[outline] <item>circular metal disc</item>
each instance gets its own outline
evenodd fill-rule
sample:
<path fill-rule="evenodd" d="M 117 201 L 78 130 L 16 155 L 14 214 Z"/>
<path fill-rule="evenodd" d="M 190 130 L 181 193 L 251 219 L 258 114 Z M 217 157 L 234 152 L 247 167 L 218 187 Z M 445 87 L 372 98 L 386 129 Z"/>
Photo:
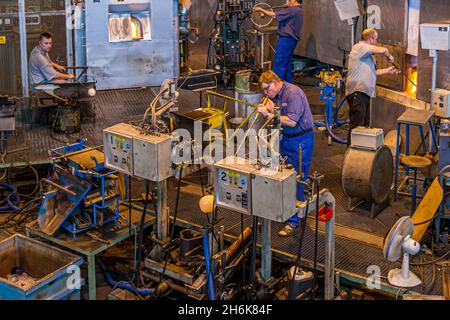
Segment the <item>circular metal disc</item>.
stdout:
<path fill-rule="evenodd" d="M 384 243 L 383 254 L 385 258 L 389 261 L 393 262 L 397 261 L 400 257 L 402 253 L 402 249 L 403 239 L 408 235 L 412 235 L 414 229 L 414 225 L 412 219 L 408 216 L 404 216 L 399 219 L 394 225 L 389 232 L 386 238 Z"/>
<path fill-rule="evenodd" d="M 260 12 L 255 11 L 255 8 L 259 7 L 266 10 L 270 10 L 273 11 L 271 6 L 269 4 L 265 3 L 259 3 L 254 6 L 252 10 L 251 19 L 255 26 L 260 27 L 265 27 L 269 25 L 273 20 L 273 18 Z"/>

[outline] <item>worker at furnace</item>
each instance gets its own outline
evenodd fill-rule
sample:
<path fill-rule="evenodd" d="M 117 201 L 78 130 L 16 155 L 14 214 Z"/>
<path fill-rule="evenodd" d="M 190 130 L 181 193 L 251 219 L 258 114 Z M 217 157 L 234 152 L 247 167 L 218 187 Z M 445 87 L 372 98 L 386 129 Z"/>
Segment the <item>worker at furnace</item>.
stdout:
<path fill-rule="evenodd" d="M 287 157 L 287 163 L 292 165 L 297 171 L 299 167 L 298 150 L 301 145 L 301 169 L 304 174 L 303 180 L 307 180 L 312 157 L 314 145 L 313 118 L 311 110 L 306 96 L 302 89 L 297 86 L 282 80 L 279 76 L 272 71 L 266 71 L 259 77 L 259 83 L 264 92 L 270 99 L 265 105 L 260 104 L 257 111 L 266 117 L 274 117 L 273 111 L 276 105 L 280 110 L 280 120 L 282 131 L 281 136 L 280 149 L 282 157 Z M 295 215 L 287 221 L 287 223 L 279 233 L 280 236 L 290 236 L 299 225 L 299 217 Z M 304 186 L 297 186 L 297 199 L 304 202 Z"/>
<path fill-rule="evenodd" d="M 348 147 L 351 143 L 351 130 L 359 126 L 370 127 L 370 99 L 375 97 L 377 76 L 388 75 L 396 75 L 400 72 L 394 65 L 384 69 L 376 70 L 376 63 L 373 55 L 385 55 L 390 63 L 394 63 L 394 58 L 386 47 L 376 46 L 378 38 L 378 32 L 374 29 L 370 28 L 363 31 L 361 41 L 353 46 L 349 56 L 348 75 L 346 82 L 346 89 L 347 101 L 349 105 L 349 111 L 350 127 L 347 142 Z"/>
<path fill-rule="evenodd" d="M 277 44 L 275 52 L 274 64 L 273 71 L 283 80 L 292 83 L 292 66 L 291 66 L 293 54 L 297 44 L 300 38 L 302 26 L 303 26 L 304 14 L 303 9 L 299 0 L 287 0 L 286 7 L 275 12 L 258 7 L 254 10 L 275 18 L 279 24 L 277 32 Z"/>
<path fill-rule="evenodd" d="M 51 60 L 48 54 L 51 50 L 52 46 L 52 36 L 48 33 L 42 33 L 39 37 L 39 41 L 38 45 L 34 47 L 30 54 L 29 67 L 29 75 L 31 88 L 34 89 L 34 86 L 39 84 L 58 83 L 66 83 L 70 79 L 74 79 L 75 75 L 65 73 L 66 68 L 52 61 Z"/>

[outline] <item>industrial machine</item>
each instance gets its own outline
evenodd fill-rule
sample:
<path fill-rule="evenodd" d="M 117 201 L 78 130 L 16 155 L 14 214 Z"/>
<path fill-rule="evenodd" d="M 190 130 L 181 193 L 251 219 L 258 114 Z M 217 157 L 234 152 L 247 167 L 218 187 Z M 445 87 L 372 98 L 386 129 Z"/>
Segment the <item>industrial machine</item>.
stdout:
<path fill-rule="evenodd" d="M 358 127 L 352 130 L 352 145 L 347 150 L 344 157 L 344 161 L 342 169 L 342 185 L 344 192 L 348 198 L 348 210 L 351 211 L 363 201 L 367 201 L 370 205 L 371 217 L 373 218 L 382 210 L 386 207 L 389 194 L 393 179 L 393 157 L 389 147 L 384 145 L 383 133 L 382 129 Z M 354 205 L 355 199 L 357 200 L 358 204 Z"/>
<path fill-rule="evenodd" d="M 0 154 L 4 154 L 6 151 L 7 145 L 7 138 L 15 133 L 15 115 L 16 107 L 15 109 L 16 102 L 13 98 L 6 96 L 0 96 Z"/>
<path fill-rule="evenodd" d="M 336 93 L 343 83 L 344 79 L 339 71 L 322 69 L 317 77 L 321 79 L 318 88 L 320 91 L 320 99 L 325 102 L 324 123 L 319 122 L 315 122 L 315 126 L 321 128 L 325 128 L 328 134 L 328 144 L 330 145 L 332 140 L 342 144 L 347 144 L 346 139 L 339 138 L 332 130 L 350 122 L 348 120 L 344 121 L 339 119 L 339 112 L 346 100 L 345 95 L 339 102 L 333 111 L 333 105 L 336 100 Z"/>
<path fill-rule="evenodd" d="M 253 36 L 246 34 L 242 24 L 251 17 L 253 7 L 256 0 L 218 0 L 214 19 L 215 25 L 210 38 L 209 50 L 207 67 L 213 69 L 222 71 L 222 79 L 225 85 L 227 85 L 235 71 L 243 68 L 247 69 L 256 63 L 251 43 Z"/>
<path fill-rule="evenodd" d="M 87 147 L 84 139 L 77 143 L 60 147 L 50 151 L 50 157 L 53 167 L 53 176 L 49 179 L 43 178 L 41 182 L 44 188 L 43 199 L 37 218 L 41 230 L 51 237 L 62 227 L 75 238 L 77 234 L 110 222 L 116 221 L 119 217 L 119 208 L 120 194 L 119 186 L 121 182 L 116 170 L 108 169 L 105 165 L 105 156 L 100 147 Z"/>
<path fill-rule="evenodd" d="M 441 89 L 437 89 L 432 92 L 432 95 L 431 106 L 436 115 L 443 118 L 450 118 L 450 92 L 449 90 Z"/>
<path fill-rule="evenodd" d="M 283 222 L 287 220 L 297 212 L 296 203 L 296 172 L 293 168 L 289 169 L 281 167 L 280 171 L 270 171 L 258 169 L 247 160 L 234 157 L 229 157 L 214 164 L 215 170 L 215 202 L 217 206 L 246 214 L 268 219 L 274 221 Z"/>
<path fill-rule="evenodd" d="M 82 82 L 78 80 L 86 73 L 87 67 L 68 67 L 68 69 L 83 70 L 74 83 L 49 84 L 37 85 L 32 92 L 31 96 L 34 101 L 33 119 L 33 123 L 41 123 L 51 127 L 52 137 L 54 133 L 70 134 L 77 133 L 81 130 L 81 123 L 88 119 L 95 122 L 95 107 L 92 101 L 96 94 L 96 86 L 95 82 Z"/>

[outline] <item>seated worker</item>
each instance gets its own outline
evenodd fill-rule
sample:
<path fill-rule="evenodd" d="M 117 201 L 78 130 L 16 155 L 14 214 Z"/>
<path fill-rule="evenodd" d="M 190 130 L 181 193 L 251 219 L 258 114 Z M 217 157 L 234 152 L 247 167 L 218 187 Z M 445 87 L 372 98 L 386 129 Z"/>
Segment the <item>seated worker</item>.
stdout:
<path fill-rule="evenodd" d="M 67 83 L 69 79 L 74 79 L 75 75 L 65 73 L 66 68 L 56 63 L 52 62 L 48 54 L 52 47 L 52 36 L 48 33 L 42 33 L 39 37 L 39 44 L 33 48 L 30 55 L 29 66 L 29 76 L 31 89 L 34 90 L 36 85 L 54 83 Z"/>
<path fill-rule="evenodd" d="M 273 110 L 275 105 L 280 108 L 280 120 L 282 129 L 280 147 L 282 157 L 287 157 L 287 163 L 292 165 L 298 171 L 298 150 L 301 145 L 302 152 L 301 169 L 304 174 L 303 180 L 307 180 L 312 157 L 314 145 L 313 118 L 311 110 L 306 96 L 302 89 L 290 83 L 283 81 L 272 71 L 266 71 L 259 77 L 259 83 L 264 92 L 270 99 L 265 105 L 259 105 L 258 112 L 267 117 L 273 117 Z M 299 225 L 299 217 L 295 215 L 287 221 L 287 223 L 279 233 L 280 236 L 290 236 Z M 304 201 L 304 186 L 297 186 L 297 200 Z"/>

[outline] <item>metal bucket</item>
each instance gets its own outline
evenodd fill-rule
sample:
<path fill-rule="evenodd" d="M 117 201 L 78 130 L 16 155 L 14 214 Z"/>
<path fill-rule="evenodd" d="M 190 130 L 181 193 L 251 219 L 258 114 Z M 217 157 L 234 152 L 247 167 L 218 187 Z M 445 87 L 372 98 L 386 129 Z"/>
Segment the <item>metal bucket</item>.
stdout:
<path fill-rule="evenodd" d="M 58 106 L 55 111 L 54 116 L 54 121 L 53 130 L 58 133 L 69 134 L 76 133 L 81 130 L 81 116 L 80 107 L 77 103 L 76 105 L 66 106 Z"/>
<path fill-rule="evenodd" d="M 262 92 L 256 92 L 242 93 L 236 92 L 236 98 L 240 100 L 248 102 L 256 105 L 260 104 L 264 96 Z M 254 108 L 241 104 L 236 103 L 235 108 L 235 118 L 242 118 L 241 123 L 254 109 Z M 263 117 L 259 117 L 257 121 L 254 126 L 255 129 L 259 128 L 264 122 Z M 242 129 L 248 128 L 248 126 L 253 120 L 256 114 L 256 112 L 249 120 L 248 124 Z"/>
<path fill-rule="evenodd" d="M 348 149 L 345 155 L 342 172 L 342 184 L 344 192 L 348 197 L 360 198 L 370 202 L 379 204 L 384 202 L 387 198 L 389 194 L 393 179 L 393 158 L 389 147 L 384 145 L 375 151 L 371 150 L 358 149 L 352 147 Z"/>
<path fill-rule="evenodd" d="M 52 246 L 24 236 L 17 234 L 0 242 L 0 299 L 15 300 L 37 300 L 79 298 L 80 294 L 80 288 L 71 288 L 67 285 L 71 282 L 69 278 L 75 273 L 68 268 L 75 266 L 75 269 L 83 263 L 83 259 L 77 256 Z M 84 284 L 83 280 L 80 285 Z"/>

